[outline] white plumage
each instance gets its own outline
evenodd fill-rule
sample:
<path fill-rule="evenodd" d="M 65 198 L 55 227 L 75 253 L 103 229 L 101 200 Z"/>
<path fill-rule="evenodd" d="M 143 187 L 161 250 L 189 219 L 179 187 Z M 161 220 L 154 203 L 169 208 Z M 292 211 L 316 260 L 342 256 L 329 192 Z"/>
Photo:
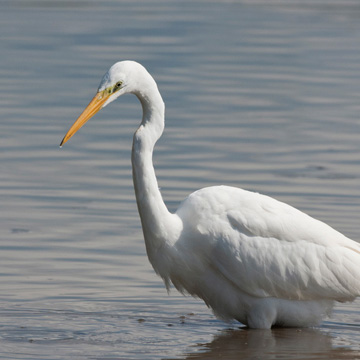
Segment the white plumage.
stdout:
<path fill-rule="evenodd" d="M 269 328 L 274 325 L 287 326 L 309 326 L 317 324 L 322 318 L 330 313 L 335 301 L 351 301 L 360 295 L 360 244 L 351 240 L 322 222 L 316 220 L 288 205 L 266 196 L 236 188 L 225 186 L 208 187 L 192 193 L 180 206 L 175 214 L 170 213 L 164 203 L 159 190 L 152 162 L 153 147 L 164 130 L 164 104 L 155 82 L 149 73 L 139 64 L 130 60 L 114 64 L 105 75 L 94 98 L 67 133 L 61 144 L 65 143 L 80 127 L 98 111 L 121 95 L 127 93 L 134 93 L 142 103 L 143 114 L 142 123 L 134 135 L 132 156 L 134 187 L 145 240 L 148 257 L 155 270 L 164 280 L 167 288 L 172 284 L 180 291 L 203 299 L 216 315 L 225 319 L 235 319 L 253 328 Z"/>

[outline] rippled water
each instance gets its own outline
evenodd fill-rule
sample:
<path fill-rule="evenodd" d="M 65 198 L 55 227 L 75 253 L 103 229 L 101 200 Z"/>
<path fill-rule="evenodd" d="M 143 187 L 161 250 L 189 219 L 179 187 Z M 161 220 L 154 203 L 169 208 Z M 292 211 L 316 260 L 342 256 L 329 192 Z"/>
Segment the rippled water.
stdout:
<path fill-rule="evenodd" d="M 222 183 L 259 191 L 289 203 L 326 222 L 357 241 L 359 232 L 360 188 L 360 4 L 356 1 L 275 1 L 61 1 L 12 1 L 1 3 L 0 158 L 0 230 L 1 265 L 0 270 L 0 357 L 6 359 L 216 359 L 360 359 L 360 302 L 338 305 L 332 319 L 315 329 L 277 329 L 270 331 L 246 331 L 234 323 L 226 324 L 216 319 L 202 302 L 173 292 L 168 296 L 161 281 L 154 273 L 147 260 L 132 187 L 130 160 L 131 139 L 142 113 L 136 98 L 127 95 L 91 120 L 61 151 L 58 145 L 64 134 L 94 94 L 103 74 L 116 60 L 133 59 L 143 63 L 155 77 L 167 106 L 167 128 L 155 151 L 155 165 L 164 197 L 172 211 L 187 194 L 203 186 Z"/>

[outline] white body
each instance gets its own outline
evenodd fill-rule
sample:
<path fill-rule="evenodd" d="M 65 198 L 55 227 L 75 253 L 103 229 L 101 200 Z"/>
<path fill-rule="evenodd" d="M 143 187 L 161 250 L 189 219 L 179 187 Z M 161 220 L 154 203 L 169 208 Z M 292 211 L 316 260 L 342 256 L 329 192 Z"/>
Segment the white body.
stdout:
<path fill-rule="evenodd" d="M 325 315 L 329 315 L 334 301 L 352 301 L 360 291 L 360 245 L 354 242 L 328 226 L 285 204 L 266 196 L 231 187 L 217 186 L 203 189 L 192 194 L 185 200 L 176 213 L 182 226 L 180 234 L 168 239 L 166 248 L 157 252 L 154 259 L 150 259 L 154 267 L 168 284 L 170 280 L 178 290 L 202 298 L 220 318 L 235 319 L 254 328 L 268 328 L 273 325 L 290 326 L 307 326 L 317 324 Z"/>
<path fill-rule="evenodd" d="M 360 245 L 323 223 L 314 219 L 290 206 L 266 196 L 236 188 L 221 186 L 205 188 L 190 195 L 180 206 L 175 214 L 170 213 L 164 203 L 159 190 L 152 162 L 153 147 L 164 130 L 164 104 L 155 82 L 151 76 L 140 64 L 129 61 L 114 64 L 103 78 L 96 96 L 65 137 L 63 143 L 97 111 L 124 93 L 133 93 L 139 98 L 143 109 L 143 118 L 140 126 L 134 135 L 132 158 L 134 186 L 149 260 L 157 273 L 163 278 L 168 289 L 171 283 L 180 291 L 203 299 L 216 315 L 225 319 L 235 319 L 253 328 L 269 328 L 274 325 L 287 326 L 310 326 L 316 324 L 331 311 L 335 301 L 351 301 L 360 295 Z"/>

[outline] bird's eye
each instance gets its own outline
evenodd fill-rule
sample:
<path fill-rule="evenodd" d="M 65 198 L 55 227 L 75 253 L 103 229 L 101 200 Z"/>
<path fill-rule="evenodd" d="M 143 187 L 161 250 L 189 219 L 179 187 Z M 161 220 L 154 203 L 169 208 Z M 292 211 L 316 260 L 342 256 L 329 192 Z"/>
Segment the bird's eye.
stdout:
<path fill-rule="evenodd" d="M 122 83 L 123 82 L 119 81 L 115 84 L 115 90 L 119 89 L 121 87 Z"/>

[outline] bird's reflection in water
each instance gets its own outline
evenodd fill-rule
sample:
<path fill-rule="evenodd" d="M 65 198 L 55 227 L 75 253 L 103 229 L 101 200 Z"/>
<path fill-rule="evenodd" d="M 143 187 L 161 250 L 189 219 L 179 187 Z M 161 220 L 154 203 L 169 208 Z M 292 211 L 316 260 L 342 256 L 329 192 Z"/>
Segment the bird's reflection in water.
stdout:
<path fill-rule="evenodd" d="M 236 330 L 226 330 L 214 338 L 212 342 L 204 344 L 199 344 L 203 351 L 186 355 L 185 359 L 197 359 L 215 360 L 259 359 L 314 360 L 337 359 L 335 360 L 352 359 L 360 359 L 360 351 L 354 350 L 344 347 L 335 347 L 331 336 L 318 329 L 275 328 L 271 330 L 256 330 L 244 328 Z"/>

